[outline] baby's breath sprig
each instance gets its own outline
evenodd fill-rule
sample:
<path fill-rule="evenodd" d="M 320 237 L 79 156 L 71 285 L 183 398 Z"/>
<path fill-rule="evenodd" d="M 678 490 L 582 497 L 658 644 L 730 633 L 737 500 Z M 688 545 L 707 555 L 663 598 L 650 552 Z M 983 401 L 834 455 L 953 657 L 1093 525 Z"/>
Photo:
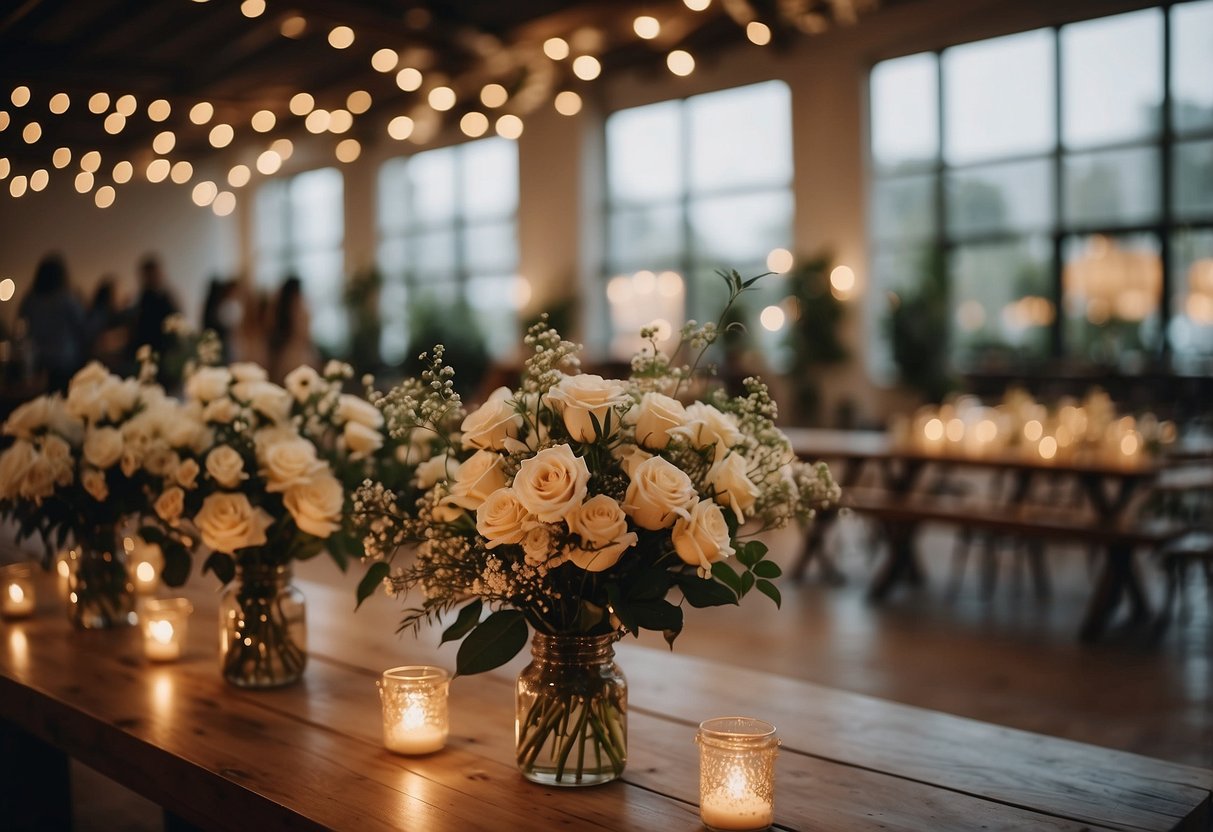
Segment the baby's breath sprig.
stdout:
<path fill-rule="evenodd" d="M 577 356 L 581 349 L 580 345 L 564 340 L 550 323 L 547 313 L 543 313 L 537 322 L 529 328 L 524 339 L 525 345 L 533 349 L 533 354 L 524 364 L 522 379 L 522 392 L 546 394 L 564 375 L 564 369 L 575 370 L 581 365 Z"/>

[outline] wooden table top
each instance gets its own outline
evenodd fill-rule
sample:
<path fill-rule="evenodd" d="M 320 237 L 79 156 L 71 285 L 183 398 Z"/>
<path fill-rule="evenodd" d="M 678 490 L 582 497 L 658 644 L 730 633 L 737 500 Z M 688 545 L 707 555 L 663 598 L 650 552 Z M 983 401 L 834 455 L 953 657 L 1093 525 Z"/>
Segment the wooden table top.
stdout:
<path fill-rule="evenodd" d="M 217 671 L 216 595 L 201 578 L 187 593 L 195 603 L 187 654 L 181 662 L 155 666 L 144 661 L 138 631 L 72 632 L 48 579 L 39 584 L 39 616 L 0 625 L 0 716 L 203 828 L 289 828 L 470 830 L 532 829 L 699 830 L 696 724 L 707 717 L 742 713 L 776 723 L 784 745 L 777 766 L 776 822 L 779 829 L 1087 830 L 1211 829 L 1213 772 L 1046 737 L 625 643 L 617 651 L 629 684 L 629 764 L 622 781 L 589 789 L 550 789 L 522 781 L 513 764 L 513 679 L 523 659 L 494 673 L 455 680 L 451 686 L 451 737 L 446 750 L 425 758 L 398 757 L 382 749 L 380 708 L 374 682 L 383 669 L 403 663 L 453 664 L 454 648 L 435 649 L 436 635 L 395 637 L 396 606 L 385 599 L 373 598 L 355 618 L 349 589 L 300 581 L 309 603 L 310 659 L 303 684 L 275 691 L 244 692 L 225 685 Z"/>

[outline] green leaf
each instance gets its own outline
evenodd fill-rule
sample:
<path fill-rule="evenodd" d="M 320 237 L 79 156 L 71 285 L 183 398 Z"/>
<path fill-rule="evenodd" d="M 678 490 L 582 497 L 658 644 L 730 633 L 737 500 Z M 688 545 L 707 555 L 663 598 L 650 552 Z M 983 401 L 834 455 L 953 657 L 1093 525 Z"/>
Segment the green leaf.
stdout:
<path fill-rule="evenodd" d="M 231 556 L 220 552 L 213 552 L 204 563 L 202 569 L 203 573 L 210 571 L 224 584 L 228 583 L 235 578 L 235 564 Z"/>
<path fill-rule="evenodd" d="M 736 594 L 726 586 L 713 580 L 703 579 L 693 575 L 675 573 L 675 580 L 688 603 L 697 608 L 711 607 L 739 603 Z"/>
<path fill-rule="evenodd" d="M 617 616 L 623 627 L 635 636 L 639 636 L 639 627 L 631 608 L 623 602 L 618 585 L 612 583 L 605 587 L 611 611 Z"/>
<path fill-rule="evenodd" d="M 155 544 L 163 544 L 165 540 L 166 536 L 161 529 L 151 525 L 145 525 L 138 529 L 137 534 L 141 539 L 148 543 Z"/>
<path fill-rule="evenodd" d="M 758 541 L 752 541 L 741 545 L 737 548 L 736 555 L 738 561 L 747 567 L 752 567 L 757 563 L 762 560 L 766 553 L 766 549 L 765 545 Z"/>
<path fill-rule="evenodd" d="M 782 571 L 778 564 L 772 561 L 761 561 L 754 565 L 752 571 L 757 577 L 772 579 L 782 576 Z"/>
<path fill-rule="evenodd" d="M 742 593 L 742 584 L 740 578 L 730 565 L 723 561 L 713 562 L 711 571 L 713 576 L 722 583 L 729 587 L 739 597 Z"/>
<path fill-rule="evenodd" d="M 374 563 L 368 568 L 366 573 L 360 581 L 356 591 L 357 600 L 356 609 L 379 588 L 383 581 L 390 573 L 390 565 L 382 560 Z"/>
<path fill-rule="evenodd" d="M 657 600 L 632 604 L 630 608 L 633 616 L 638 627 L 651 630 L 681 630 L 683 623 L 683 611 L 680 607 L 663 600 Z"/>
<path fill-rule="evenodd" d="M 492 614 L 471 631 L 460 645 L 456 660 L 456 676 L 464 676 L 484 672 L 503 665 L 515 656 L 527 644 L 528 628 L 524 615 L 516 610 L 501 610 Z"/>
<path fill-rule="evenodd" d="M 755 579 L 753 572 L 747 570 L 741 574 L 741 590 L 740 595 L 744 596 L 754 587 Z"/>
<path fill-rule="evenodd" d="M 175 545 L 166 541 L 162 546 L 164 557 L 164 564 L 161 574 L 161 578 L 168 587 L 181 587 L 187 580 L 191 570 L 192 560 L 188 550 L 179 544 Z"/>
<path fill-rule="evenodd" d="M 781 607 L 781 594 L 775 585 L 764 579 L 759 579 L 756 584 L 757 589 L 772 600 L 776 604 L 777 608 Z"/>
<path fill-rule="evenodd" d="M 673 582 L 673 577 L 668 569 L 657 567 L 644 569 L 636 574 L 631 582 L 631 590 L 628 598 L 633 601 L 646 601 L 664 598 Z"/>
<path fill-rule="evenodd" d="M 605 620 L 605 608 L 583 599 L 579 607 L 576 623 L 577 632 L 588 632 Z"/>
<path fill-rule="evenodd" d="M 676 639 L 681 632 L 681 628 L 677 630 L 667 630 L 663 631 L 663 636 L 672 651 Z"/>
<path fill-rule="evenodd" d="M 477 598 L 462 608 L 458 614 L 455 622 L 442 633 L 440 644 L 461 639 L 479 624 L 484 602 Z"/>

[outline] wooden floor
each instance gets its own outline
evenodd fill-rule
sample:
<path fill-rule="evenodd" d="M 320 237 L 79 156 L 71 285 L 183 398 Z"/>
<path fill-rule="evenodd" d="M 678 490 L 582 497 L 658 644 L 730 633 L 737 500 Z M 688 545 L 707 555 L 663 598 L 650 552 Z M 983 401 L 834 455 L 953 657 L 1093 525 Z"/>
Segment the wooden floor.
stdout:
<path fill-rule="evenodd" d="M 978 586 L 975 555 L 960 590 L 951 591 L 953 538 L 946 532 L 928 529 L 922 545 L 930 581 L 921 591 L 900 593 L 879 607 L 864 600 L 865 583 L 877 551 L 857 519 L 838 526 L 839 564 L 850 579 L 844 587 L 825 586 L 811 579 L 801 586 L 783 581 L 784 605 L 781 611 L 757 595 L 742 607 L 690 611 L 678 652 L 727 658 L 737 664 L 981 720 L 1206 767 L 1213 767 L 1213 601 L 1199 576 L 1188 593 L 1189 618 L 1175 623 L 1161 644 L 1115 637 L 1095 646 L 1080 645 L 1074 637 L 1090 585 L 1086 552 L 1060 549 L 1048 552 L 1054 593 L 1047 602 L 1036 601 L 1027 584 L 1011 575 L 1009 552 L 1002 560 L 1003 572 L 992 599 L 984 600 Z M 76 782 L 79 830 L 159 829 L 156 808 L 132 796 L 123 798 L 114 785 L 82 770 Z M 298 570 L 302 579 L 351 583 L 355 576 L 336 577 L 330 564 L 315 561 Z M 790 534 L 772 541 L 778 561 L 793 561 L 798 539 Z M 1142 561 L 1156 598 L 1162 589 L 1149 561 Z M 761 703 L 755 703 L 753 715 L 762 716 Z M 664 647 L 658 638 L 646 641 L 655 647 Z M 385 597 L 370 603 L 390 604 Z"/>

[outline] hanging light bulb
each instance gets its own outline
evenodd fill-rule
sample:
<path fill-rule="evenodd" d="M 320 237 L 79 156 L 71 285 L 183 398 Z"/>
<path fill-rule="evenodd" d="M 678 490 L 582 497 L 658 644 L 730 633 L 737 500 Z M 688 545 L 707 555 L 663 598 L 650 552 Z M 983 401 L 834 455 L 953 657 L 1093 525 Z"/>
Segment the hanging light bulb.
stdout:
<path fill-rule="evenodd" d="M 438 86 L 430 90 L 427 97 L 428 102 L 431 108 L 438 111 L 447 111 L 453 108 L 456 102 L 456 95 L 453 89 L 447 86 Z"/>
<path fill-rule="evenodd" d="M 234 130 L 229 124 L 222 123 L 214 125 L 209 134 L 209 141 L 212 146 L 216 148 L 222 148 L 228 146 L 232 141 L 234 137 Z"/>
<path fill-rule="evenodd" d="M 218 189 L 214 182 L 208 180 L 204 180 L 199 182 L 193 187 L 191 196 L 194 203 L 200 207 L 205 207 L 211 204 L 218 192 Z"/>
<path fill-rule="evenodd" d="M 270 149 L 279 155 L 283 161 L 287 160 L 293 155 L 293 144 L 291 140 L 286 138 L 281 138 L 273 141 L 270 145 Z"/>
<path fill-rule="evenodd" d="M 388 48 L 381 48 L 372 55 L 371 62 L 372 67 L 377 71 L 383 73 L 388 73 L 393 71 L 396 67 L 399 61 L 399 57 L 395 50 Z"/>
<path fill-rule="evenodd" d="M 413 119 L 407 116 L 397 116 L 392 118 L 388 125 L 387 131 L 390 137 L 399 141 L 407 139 L 412 133 L 415 125 Z"/>
<path fill-rule="evenodd" d="M 108 114 L 104 121 L 104 128 L 106 132 L 112 135 L 118 134 L 125 128 L 126 122 L 126 116 L 119 112 L 115 111 Z"/>
<path fill-rule="evenodd" d="M 323 133 L 327 130 L 331 119 L 330 114 L 325 109 L 315 109 L 308 114 L 305 120 L 305 126 L 308 131 L 315 134 Z"/>
<path fill-rule="evenodd" d="M 159 158 L 151 161 L 148 165 L 145 173 L 149 182 L 156 183 L 162 182 L 169 176 L 171 165 L 167 159 Z"/>
<path fill-rule="evenodd" d="M 41 138 L 42 130 L 38 122 L 31 121 L 24 128 L 22 134 L 24 141 L 28 144 L 34 144 Z"/>
<path fill-rule="evenodd" d="M 338 134 L 347 132 L 353 126 L 353 116 L 348 110 L 342 109 L 337 109 L 329 112 L 329 120 L 328 131 Z"/>
<path fill-rule="evenodd" d="M 512 114 L 505 114 L 498 118 L 495 125 L 496 133 L 500 136 L 507 139 L 515 140 L 519 138 L 523 131 L 523 122 L 519 116 Z"/>
<path fill-rule="evenodd" d="M 155 136 L 152 143 L 152 148 L 157 154 L 166 155 L 172 151 L 175 145 L 175 134 L 171 131 L 162 131 Z"/>
<path fill-rule="evenodd" d="M 489 124 L 488 119 L 483 113 L 472 111 L 463 115 L 460 121 L 460 129 L 466 135 L 472 138 L 477 138 L 483 135 L 487 131 Z"/>
<path fill-rule="evenodd" d="M 508 93 L 503 85 L 495 83 L 491 83 L 484 86 L 481 91 L 480 96 L 481 101 L 484 106 L 490 108 L 495 108 L 504 105 L 508 99 Z"/>
<path fill-rule="evenodd" d="M 111 185 L 104 185 L 98 189 L 94 196 L 97 207 L 102 208 L 108 208 L 115 202 L 116 190 Z"/>
<path fill-rule="evenodd" d="M 12 178 L 9 185 L 10 195 L 15 198 L 19 198 L 25 194 L 27 190 L 27 178 L 23 175 L 17 175 Z"/>
<path fill-rule="evenodd" d="M 275 127 L 277 120 L 275 114 L 269 110 L 261 110 L 254 114 L 250 121 L 252 127 L 256 132 L 263 133 L 268 132 Z"/>
<path fill-rule="evenodd" d="M 746 27 L 746 35 L 749 40 L 756 45 L 763 46 L 769 44 L 771 40 L 771 29 L 765 24 L 758 21 L 750 21 Z"/>
<path fill-rule="evenodd" d="M 290 112 L 297 116 L 305 116 L 313 110 L 315 105 L 313 96 L 306 92 L 301 92 L 296 94 L 290 99 L 289 106 Z"/>
<path fill-rule="evenodd" d="M 597 58 L 589 55 L 581 55 L 574 60 L 572 65 L 574 74 L 579 78 L 586 81 L 593 80 L 599 76 L 601 72 L 601 65 Z"/>
<path fill-rule="evenodd" d="M 251 178 L 251 170 L 245 165 L 239 164 L 232 167 L 228 173 L 227 180 L 229 185 L 234 188 L 241 188 L 248 184 Z"/>
<path fill-rule="evenodd" d="M 116 184 L 126 184 L 131 180 L 134 171 L 132 163 L 123 159 L 114 166 L 111 177 Z"/>
<path fill-rule="evenodd" d="M 115 101 L 115 108 L 116 112 L 121 113 L 123 116 L 128 117 L 134 114 L 137 108 L 137 101 L 134 95 L 128 94 L 124 94 Z"/>
<path fill-rule="evenodd" d="M 637 36 L 648 41 L 655 38 L 660 34 L 660 22 L 654 17 L 647 15 L 642 15 L 635 18 L 633 22 L 633 28 Z"/>
<path fill-rule="evenodd" d="M 77 192 L 82 194 L 87 193 L 92 189 L 94 182 L 94 177 L 92 173 L 87 171 L 82 171 L 76 175 L 74 182 L 74 186 Z"/>
<path fill-rule="evenodd" d="M 402 90 L 408 92 L 417 91 L 423 82 L 423 78 L 422 74 L 418 69 L 411 67 L 404 67 L 396 75 L 396 84 Z"/>
<path fill-rule="evenodd" d="M 335 154 L 338 160 L 343 163 L 349 163 L 355 161 L 359 156 L 361 152 L 361 145 L 357 140 L 351 138 L 339 142 L 336 148 Z"/>
<path fill-rule="evenodd" d="M 336 49 L 346 49 L 354 43 L 355 35 L 352 29 L 347 26 L 342 25 L 333 28 L 329 33 L 328 37 L 328 41 L 331 46 Z"/>
<path fill-rule="evenodd" d="M 102 159 L 100 152 L 94 150 L 87 152 L 81 156 L 80 163 L 81 170 L 91 173 L 95 173 L 99 169 Z"/>
<path fill-rule="evenodd" d="M 52 157 L 52 163 L 56 169 L 61 169 L 65 167 L 70 163 L 72 156 L 70 148 L 66 147 L 61 147 L 56 149 Z"/>
<path fill-rule="evenodd" d="M 184 160 L 180 160 L 173 164 L 170 170 L 170 180 L 176 184 L 183 184 L 187 182 L 192 178 L 193 172 L 193 165 L 189 162 Z"/>
<path fill-rule="evenodd" d="M 213 116 L 214 112 L 214 106 L 208 102 L 199 102 L 193 106 L 189 112 L 189 118 L 191 122 L 197 125 L 203 125 L 209 122 Z"/>
<path fill-rule="evenodd" d="M 674 50 L 667 55 L 667 66 L 672 73 L 678 76 L 683 77 L 690 75 L 694 71 L 695 65 L 694 58 L 686 50 Z"/>
<path fill-rule="evenodd" d="M 242 14 L 250 19 L 258 17 L 264 13 L 266 9 L 266 5 L 265 0 L 243 0 L 240 7 Z"/>
<path fill-rule="evenodd" d="M 571 116 L 577 114 L 582 109 L 582 101 L 580 96 L 575 92 L 566 90 L 557 94 L 554 99 L 554 106 L 558 113 L 567 116 Z"/>
<path fill-rule="evenodd" d="M 53 114 L 60 115 L 66 112 L 70 105 L 70 98 L 66 92 L 60 92 L 51 97 L 48 107 Z"/>
<path fill-rule="evenodd" d="M 271 175 L 277 172 L 280 168 L 282 164 L 282 157 L 276 152 L 272 150 L 266 150 L 259 155 L 256 164 L 258 172 L 264 175 Z"/>
<path fill-rule="evenodd" d="M 147 113 L 149 119 L 154 122 L 164 122 L 171 114 L 172 108 L 170 102 L 165 99 L 157 99 L 148 104 Z"/>
<path fill-rule="evenodd" d="M 13 105 L 19 108 L 28 104 L 31 98 L 31 92 L 29 86 L 21 85 L 14 88 L 11 94 L 11 101 Z"/>
<path fill-rule="evenodd" d="M 90 97 L 88 103 L 88 108 L 91 113 L 99 115 L 105 112 L 109 106 L 110 98 L 108 94 L 104 92 L 97 92 Z"/>
<path fill-rule="evenodd" d="M 211 204 L 211 208 L 215 215 L 222 217 L 231 214 L 234 210 L 236 206 L 236 197 L 232 192 L 226 191 L 220 191 Z"/>
<path fill-rule="evenodd" d="M 567 41 L 559 37 L 553 37 L 546 39 L 543 45 L 543 50 L 546 56 L 552 60 L 557 61 L 567 58 L 570 50 Z"/>
<path fill-rule="evenodd" d="M 35 192 L 40 192 L 46 188 L 49 182 L 49 174 L 47 170 L 43 169 L 37 169 L 29 176 L 29 189 Z"/>
<path fill-rule="evenodd" d="M 349 111 L 354 114 L 362 114 L 367 112 L 370 108 L 373 102 L 372 97 L 369 92 L 362 90 L 356 90 L 347 95 L 346 106 Z"/>

